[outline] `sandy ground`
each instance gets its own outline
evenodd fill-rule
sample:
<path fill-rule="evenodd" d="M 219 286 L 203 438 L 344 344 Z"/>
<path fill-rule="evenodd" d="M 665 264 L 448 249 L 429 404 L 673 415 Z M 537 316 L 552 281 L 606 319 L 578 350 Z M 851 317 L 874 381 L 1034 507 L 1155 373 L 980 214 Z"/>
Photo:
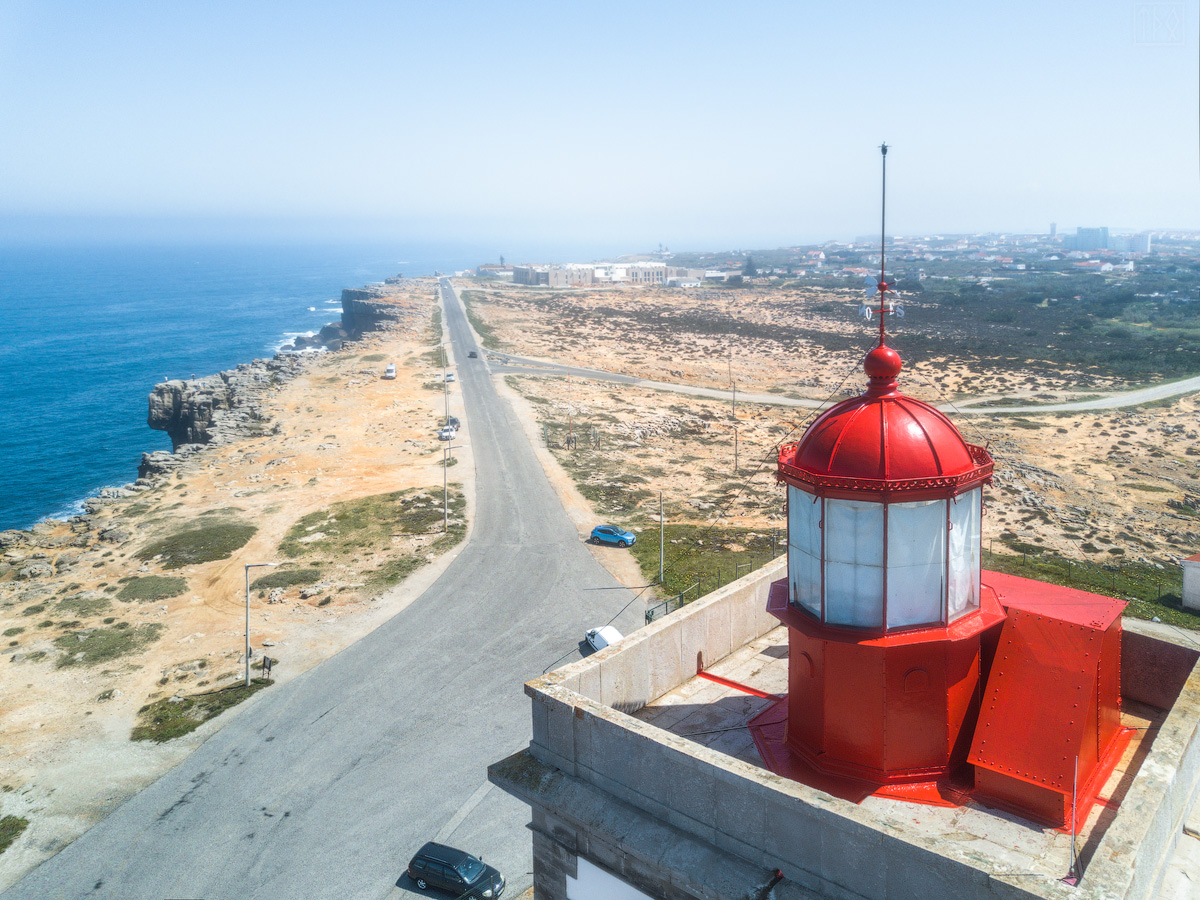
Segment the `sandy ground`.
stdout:
<path fill-rule="evenodd" d="M 302 375 L 278 388 L 266 405 L 278 433 L 204 451 L 179 474 L 146 491 L 104 506 L 85 531 L 54 521 L 38 527 L 33 539 L 46 546 L 17 546 L 7 552 L 0 582 L 0 631 L 4 632 L 0 683 L 0 814 L 28 818 L 27 833 L 0 857 L 0 890 L 180 760 L 236 710 L 211 720 L 194 733 L 166 744 L 130 741 L 139 708 L 157 698 L 192 694 L 237 682 L 244 669 L 244 563 L 278 559 L 277 545 L 297 520 L 334 502 L 409 489 L 442 490 L 442 454 L 434 430 L 444 410 L 440 365 L 432 365 L 434 287 L 431 279 L 400 293 L 421 312 L 412 327 L 372 334 L 348 350 L 308 356 Z M 275 681 L 286 682 L 354 642 L 411 602 L 444 569 L 458 550 L 431 559 L 397 587 L 372 595 L 367 586 L 372 569 L 398 553 L 418 554 L 438 536 L 396 534 L 390 547 L 331 562 L 316 585 L 294 585 L 270 597 L 254 590 L 250 606 L 252 647 L 273 657 Z M 150 540 L 213 513 L 258 527 L 249 542 L 227 559 L 171 570 L 133 555 Z M 58 667 L 65 657 L 54 638 L 123 623 L 134 629 L 153 624 L 164 628 L 151 645 L 99 665 Z M 181 596 L 153 602 L 122 602 L 116 593 L 122 578 L 147 575 L 183 576 L 188 588 Z M 468 454 L 448 474 L 466 495 L 469 524 L 474 465 Z M 21 567 L 40 562 L 59 567 L 54 575 L 20 578 Z M 111 524 L 127 530 L 119 544 L 96 539 Z M 450 384 L 450 414 L 462 417 L 461 397 Z M 396 380 L 380 378 L 388 361 L 398 364 Z M 82 597 L 97 610 L 70 604 Z M 252 579 L 272 570 L 256 569 Z"/>

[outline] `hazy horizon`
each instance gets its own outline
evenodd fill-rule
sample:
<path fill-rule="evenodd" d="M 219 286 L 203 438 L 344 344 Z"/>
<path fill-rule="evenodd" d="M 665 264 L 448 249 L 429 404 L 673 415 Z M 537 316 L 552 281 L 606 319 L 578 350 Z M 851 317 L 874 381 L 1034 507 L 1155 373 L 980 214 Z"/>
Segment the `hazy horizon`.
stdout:
<path fill-rule="evenodd" d="M 312 4 L 268 9 L 218 3 L 195 7 L 0 0 L 0 238 L 97 235 L 262 240 L 424 240 L 486 245 L 595 245 L 688 250 L 786 246 L 862 236 L 878 228 L 879 142 L 889 142 L 889 234 L 1035 232 L 1107 225 L 1114 230 L 1198 230 L 1199 188 L 1197 4 L 1100 2 L 1079 9 L 1020 1 L 997 7 L 863 3 L 806 9 L 794 4 L 432 4 L 368 1 L 343 10 Z"/>

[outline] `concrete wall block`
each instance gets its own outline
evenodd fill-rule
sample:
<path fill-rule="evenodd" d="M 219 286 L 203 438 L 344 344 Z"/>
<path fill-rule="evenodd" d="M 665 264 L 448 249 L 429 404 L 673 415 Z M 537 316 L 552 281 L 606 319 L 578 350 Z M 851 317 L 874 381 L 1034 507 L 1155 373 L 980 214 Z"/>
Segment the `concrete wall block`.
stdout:
<path fill-rule="evenodd" d="M 873 896 L 892 898 L 920 897 L 924 900 L 960 900 L 964 897 L 987 896 L 990 879 L 985 873 L 914 845 L 892 838 L 883 840 L 883 853 L 872 866 L 882 871 L 886 880 L 885 893 Z"/>
<path fill-rule="evenodd" d="M 670 809 L 667 821 L 673 826 L 714 846 L 716 842 L 716 829 L 708 822 L 702 822 L 684 814 L 675 809 Z"/>
<path fill-rule="evenodd" d="M 544 704 L 538 703 L 534 707 L 542 707 L 545 711 L 547 737 L 549 750 L 558 758 L 564 761 L 567 765 L 555 764 L 567 774 L 574 774 L 575 748 L 574 744 L 575 724 L 575 708 L 557 699 L 553 699 Z"/>
<path fill-rule="evenodd" d="M 548 712 L 544 694 L 535 697 L 531 704 L 532 731 L 531 746 L 549 747 L 548 722 Z"/>
<path fill-rule="evenodd" d="M 684 674 L 688 667 L 683 665 L 681 647 L 683 630 L 680 625 L 673 625 L 647 640 L 648 698 L 647 702 L 652 702 L 665 694 L 686 680 L 692 673 Z"/>
<path fill-rule="evenodd" d="M 545 834 L 533 831 L 534 891 L 535 900 L 567 900 L 566 876 L 577 877 L 577 864 L 576 857 Z"/>
<path fill-rule="evenodd" d="M 816 873 L 826 884 L 822 891 L 826 895 L 837 896 L 832 887 L 839 886 L 854 895 L 871 898 L 886 898 L 887 867 L 885 863 L 882 833 L 828 814 L 819 829 L 820 849 Z M 860 861 L 855 865 L 849 865 L 850 861 Z M 920 897 L 920 893 L 909 896 Z"/>
<path fill-rule="evenodd" d="M 731 622 L 732 616 L 731 603 L 726 602 L 712 605 L 708 611 L 708 623 L 704 658 L 706 666 L 711 666 L 727 656 L 734 648 L 731 636 Z"/>
<path fill-rule="evenodd" d="M 770 868 L 778 868 L 773 858 L 759 847 L 741 841 L 734 835 L 722 830 L 715 830 L 715 845 L 720 849 L 752 864 Z"/>
<path fill-rule="evenodd" d="M 644 706 L 648 700 L 649 688 L 649 678 L 647 660 L 639 650 L 645 647 L 646 642 L 642 642 L 639 648 L 631 648 L 630 652 L 617 653 L 601 662 L 601 702 L 615 709 L 631 714 Z"/>
<path fill-rule="evenodd" d="M 697 661 L 697 654 L 706 653 L 708 648 L 708 638 L 709 614 L 706 610 L 683 618 L 679 623 L 681 638 L 681 674 L 684 680 L 695 674 Z M 703 662 L 706 666 L 710 661 L 706 654 Z"/>
<path fill-rule="evenodd" d="M 714 813 L 714 823 L 718 831 L 737 836 L 740 842 L 747 842 L 761 849 L 769 821 L 766 816 L 767 801 L 771 794 L 765 787 L 722 769 L 716 768 L 712 784 Z"/>
<path fill-rule="evenodd" d="M 789 865 L 822 876 L 823 832 L 821 811 L 811 809 L 802 803 L 790 798 L 774 796 L 766 799 L 762 804 L 762 824 L 757 835 L 752 837 L 747 831 L 744 838 L 763 847 L 764 851 Z"/>
<path fill-rule="evenodd" d="M 586 668 L 581 669 L 574 680 L 576 684 L 574 690 L 581 695 L 597 702 L 601 702 L 601 666 L 593 665 Z"/>

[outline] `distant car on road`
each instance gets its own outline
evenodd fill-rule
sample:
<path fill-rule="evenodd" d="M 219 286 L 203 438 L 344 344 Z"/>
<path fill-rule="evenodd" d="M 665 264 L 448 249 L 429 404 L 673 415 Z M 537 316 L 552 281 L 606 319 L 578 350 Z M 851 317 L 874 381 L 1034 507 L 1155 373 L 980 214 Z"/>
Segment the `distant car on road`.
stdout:
<path fill-rule="evenodd" d="M 434 888 L 450 892 L 454 898 L 466 897 L 495 900 L 501 896 L 506 882 L 498 870 L 479 859 L 463 851 L 429 841 L 417 853 L 409 863 L 407 874 L 421 891 Z"/>
<path fill-rule="evenodd" d="M 445 377 L 445 381 L 448 383 L 456 382 L 456 375 L 452 372 L 448 372 Z"/>
<path fill-rule="evenodd" d="M 382 378 L 391 380 L 396 378 L 396 368 L 395 364 L 388 364 L 385 369 L 385 372 Z"/>
<path fill-rule="evenodd" d="M 478 352 L 473 350 L 468 352 L 468 358 L 478 358 Z"/>
<path fill-rule="evenodd" d="M 585 634 L 585 641 L 596 651 L 602 650 L 606 647 L 623 639 L 623 635 L 614 627 L 610 625 L 606 625 L 598 628 L 588 630 Z"/>
<path fill-rule="evenodd" d="M 607 525 L 601 525 L 594 528 L 589 538 L 590 542 L 594 544 L 610 544 L 622 547 L 628 547 L 636 542 L 636 536 L 632 533 L 615 526 Z"/>

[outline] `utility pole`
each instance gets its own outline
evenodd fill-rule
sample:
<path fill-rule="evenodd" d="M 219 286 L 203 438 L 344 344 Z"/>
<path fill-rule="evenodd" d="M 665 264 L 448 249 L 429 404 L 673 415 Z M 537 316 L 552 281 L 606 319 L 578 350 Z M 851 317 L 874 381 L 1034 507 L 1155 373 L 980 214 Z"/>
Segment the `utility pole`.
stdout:
<path fill-rule="evenodd" d="M 661 586 L 664 580 L 664 552 L 665 536 L 664 517 L 663 494 L 663 490 L 657 490 L 659 495 L 660 539 L 659 570 L 658 582 Z"/>
<path fill-rule="evenodd" d="M 731 408 L 732 416 L 736 421 L 736 385 L 732 373 L 732 348 L 730 348 L 728 365 L 729 369 L 729 380 L 731 395 Z"/>
<path fill-rule="evenodd" d="M 448 460 L 452 458 L 450 451 L 455 448 L 460 449 L 468 445 L 453 445 L 448 442 L 444 449 L 443 468 L 443 529 L 444 533 L 448 533 Z"/>
<path fill-rule="evenodd" d="M 574 442 L 573 433 L 573 420 L 572 393 L 571 374 L 570 367 L 567 367 L 568 395 L 568 427 L 567 450 L 573 449 Z"/>
<path fill-rule="evenodd" d="M 737 476 L 739 467 L 738 462 L 738 430 L 736 424 L 733 429 L 734 443 L 734 475 Z"/>
<path fill-rule="evenodd" d="M 445 400 L 445 414 L 444 425 L 449 426 L 449 400 L 447 374 L 447 363 L 446 344 L 441 345 L 443 360 L 443 380 Z"/>

